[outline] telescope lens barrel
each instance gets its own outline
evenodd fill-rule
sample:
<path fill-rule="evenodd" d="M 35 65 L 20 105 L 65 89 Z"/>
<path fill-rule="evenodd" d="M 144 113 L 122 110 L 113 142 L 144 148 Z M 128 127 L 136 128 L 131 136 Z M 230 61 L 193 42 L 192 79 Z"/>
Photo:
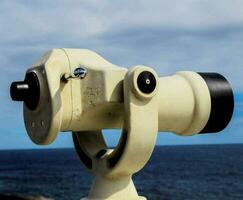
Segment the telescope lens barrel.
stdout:
<path fill-rule="evenodd" d="M 39 102 L 40 94 L 40 90 L 39 81 L 37 75 L 33 72 L 29 72 L 31 73 L 27 73 L 24 81 L 14 82 L 11 84 L 10 89 L 10 93 L 12 100 L 17 101 L 23 101 L 27 107 L 31 110 L 35 110 Z"/>
<path fill-rule="evenodd" d="M 227 126 L 231 119 L 233 114 L 234 108 L 234 97 L 232 89 L 228 81 L 221 75 L 217 73 L 198 73 L 205 81 L 208 87 L 210 93 L 211 99 L 211 111 L 209 119 L 206 125 L 202 131 L 199 133 L 212 133 L 221 131 Z"/>

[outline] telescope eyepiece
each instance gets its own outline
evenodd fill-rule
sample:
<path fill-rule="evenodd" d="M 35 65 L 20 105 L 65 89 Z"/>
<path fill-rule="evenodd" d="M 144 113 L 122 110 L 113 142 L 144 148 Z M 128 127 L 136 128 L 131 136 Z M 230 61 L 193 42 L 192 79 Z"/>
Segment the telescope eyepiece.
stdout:
<path fill-rule="evenodd" d="M 17 101 L 24 101 L 25 97 L 27 94 L 29 90 L 29 84 L 24 81 L 20 81 L 18 82 L 13 82 L 11 85 L 11 87 L 10 91 L 12 92 L 10 92 L 12 100 Z"/>
<path fill-rule="evenodd" d="M 10 87 L 10 94 L 13 101 L 23 101 L 27 107 L 28 108 L 31 110 L 35 110 L 39 102 L 40 94 L 40 90 L 39 81 L 37 76 L 36 73 L 32 72 L 30 72 L 26 74 L 25 79 L 24 81 L 13 82 Z"/>

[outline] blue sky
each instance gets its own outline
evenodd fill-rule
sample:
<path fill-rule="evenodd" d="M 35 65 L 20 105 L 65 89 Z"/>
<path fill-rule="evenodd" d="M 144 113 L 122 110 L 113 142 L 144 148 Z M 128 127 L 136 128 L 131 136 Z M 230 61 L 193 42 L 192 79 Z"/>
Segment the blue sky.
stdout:
<path fill-rule="evenodd" d="M 137 1 L 135 5 L 134 1 L 107 1 L 91 0 L 87 1 L 75 0 L 38 0 L 34 1 L 28 0 L 0 0 L 0 70 L 0 149 L 25 148 L 45 148 L 33 145 L 24 130 L 21 103 L 11 102 L 9 95 L 9 85 L 14 80 L 22 80 L 28 67 L 47 50 L 60 47 L 81 48 L 87 48 L 95 51 L 110 61 L 118 65 L 129 67 L 134 65 L 141 64 L 153 67 L 161 76 L 168 75 L 180 70 L 209 71 L 222 73 L 231 83 L 234 90 L 236 103 L 234 116 L 228 128 L 219 134 L 213 134 L 190 137 L 181 137 L 168 133 L 159 133 L 157 144 L 167 145 L 174 144 L 243 143 L 243 11 L 243 1 L 239 0 L 230 1 L 226 0 L 177 0 Z M 56 141 L 50 147 L 72 147 L 71 133 L 61 133 Z M 111 145 L 115 143 L 119 134 L 109 131 L 108 136 Z"/>

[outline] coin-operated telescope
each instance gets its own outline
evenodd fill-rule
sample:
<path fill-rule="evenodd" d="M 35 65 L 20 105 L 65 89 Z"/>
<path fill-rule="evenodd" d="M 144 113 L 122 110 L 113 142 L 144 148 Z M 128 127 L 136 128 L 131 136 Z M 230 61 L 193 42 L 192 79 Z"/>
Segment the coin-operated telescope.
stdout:
<path fill-rule="evenodd" d="M 43 55 L 27 72 L 23 82 L 13 82 L 11 86 L 11 96 L 13 100 L 24 102 L 24 121 L 27 132 L 33 142 L 37 144 L 49 144 L 53 142 L 60 131 L 72 131 L 75 148 L 82 162 L 91 173 L 96 177 L 87 199 L 124 199 L 128 200 L 145 199 L 144 197 L 139 197 L 132 180 L 132 175 L 142 169 L 149 159 L 154 148 L 158 132 L 170 131 L 183 136 L 205 133 L 218 132 L 226 127 L 232 116 L 234 104 L 233 92 L 227 80 L 218 73 L 198 73 L 186 71 L 177 73 L 171 76 L 159 77 L 152 68 L 144 66 L 136 66 L 129 69 L 123 68 L 110 63 L 92 51 L 79 49 L 55 49 Z M 102 129 L 121 129 L 122 133 L 118 145 L 113 149 L 107 147 L 102 135 Z"/>

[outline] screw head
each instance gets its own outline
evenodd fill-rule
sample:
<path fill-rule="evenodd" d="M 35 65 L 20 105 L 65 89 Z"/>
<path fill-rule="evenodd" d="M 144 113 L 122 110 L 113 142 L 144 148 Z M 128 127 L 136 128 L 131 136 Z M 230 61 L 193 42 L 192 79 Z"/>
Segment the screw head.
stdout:
<path fill-rule="evenodd" d="M 156 84 L 156 79 L 154 75 L 150 72 L 148 71 L 144 71 L 140 73 L 137 79 L 137 83 L 138 87 L 140 90 L 142 92 L 146 94 L 150 94 L 151 93 L 155 90 L 156 86 L 157 82 Z"/>

